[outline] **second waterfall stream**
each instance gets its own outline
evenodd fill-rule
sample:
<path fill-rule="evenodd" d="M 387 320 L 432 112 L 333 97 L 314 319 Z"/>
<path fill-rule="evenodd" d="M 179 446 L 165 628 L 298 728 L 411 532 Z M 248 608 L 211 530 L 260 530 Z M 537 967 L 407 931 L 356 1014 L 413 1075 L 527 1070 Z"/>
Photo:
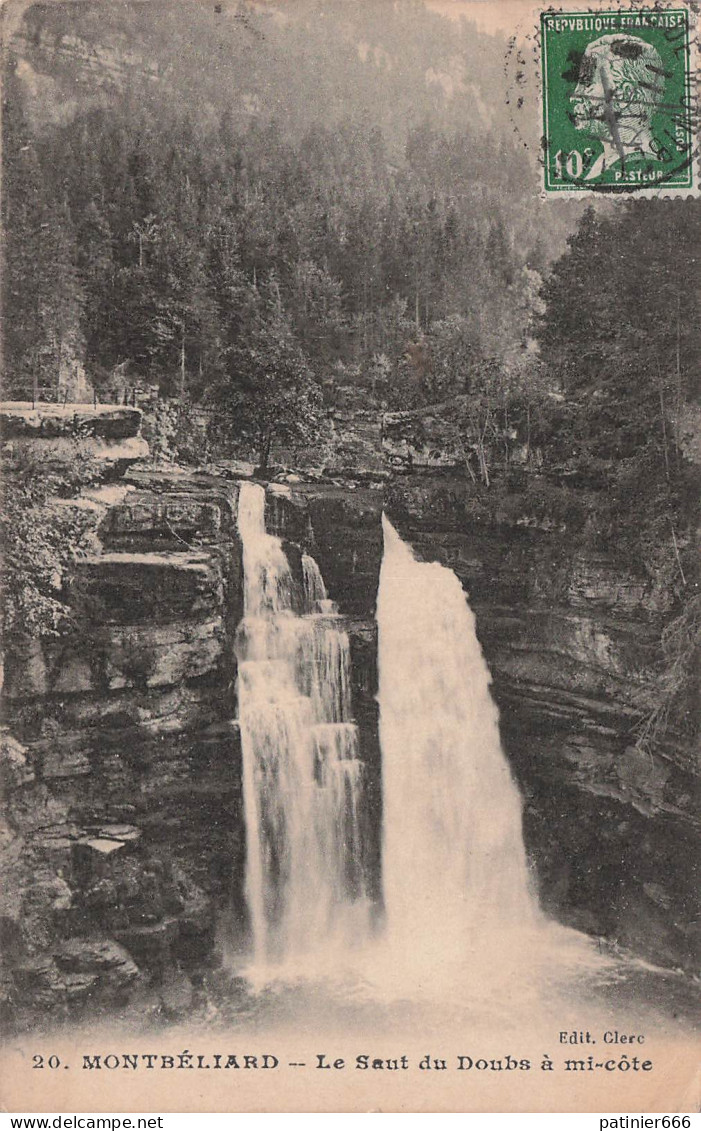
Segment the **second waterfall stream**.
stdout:
<path fill-rule="evenodd" d="M 429 932 L 463 946 L 476 935 L 535 920 L 538 911 L 530 889 L 521 826 L 521 802 L 500 743 L 497 710 L 489 691 L 490 675 L 476 635 L 474 618 L 457 575 L 436 562 L 420 563 L 384 517 L 384 552 L 378 597 L 380 730 L 383 761 L 384 826 L 383 881 L 388 930 L 391 934 L 422 936 Z"/>

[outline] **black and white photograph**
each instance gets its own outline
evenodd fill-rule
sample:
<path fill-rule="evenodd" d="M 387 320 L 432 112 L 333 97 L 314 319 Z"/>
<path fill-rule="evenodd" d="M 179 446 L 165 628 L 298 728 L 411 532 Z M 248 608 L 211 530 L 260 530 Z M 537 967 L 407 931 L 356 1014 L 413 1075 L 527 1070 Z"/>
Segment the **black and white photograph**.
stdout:
<path fill-rule="evenodd" d="M 5 1112 L 505 1112 L 699 1112 L 699 1091 L 699 501 L 701 450 L 701 202 L 698 196 L 697 29 L 694 5 L 511 0 L 9 0 L 2 9 L 2 720 L 0 724 L 0 1105 Z"/>

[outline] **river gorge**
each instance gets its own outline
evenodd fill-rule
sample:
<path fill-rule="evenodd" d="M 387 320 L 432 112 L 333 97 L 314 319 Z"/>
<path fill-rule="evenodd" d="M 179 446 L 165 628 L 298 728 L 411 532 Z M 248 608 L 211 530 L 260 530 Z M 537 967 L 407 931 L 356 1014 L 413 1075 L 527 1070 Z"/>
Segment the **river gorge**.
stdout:
<path fill-rule="evenodd" d="M 417 986 L 448 999 L 465 980 L 472 1019 L 516 984 L 527 1013 L 538 978 L 546 974 L 560 1020 L 577 1024 L 561 1003 L 563 983 L 597 986 L 621 960 L 657 973 L 674 1013 L 699 944 L 688 868 L 697 831 L 691 805 L 697 780 L 683 749 L 643 752 L 634 744 L 635 689 L 653 681 L 664 608 L 650 586 L 615 553 L 587 552 L 559 526 L 525 512 L 515 496 L 489 521 L 471 509 L 471 485 L 455 466 L 398 468 L 391 424 L 384 434 L 390 473 L 378 465 L 325 482 L 255 482 L 232 466 L 200 471 L 143 463 L 137 410 L 113 408 L 92 414 L 95 450 L 110 474 L 83 494 L 98 523 L 99 543 L 75 582 L 76 627 L 62 637 L 23 641 L 7 659 L 2 753 L 5 794 L 3 944 L 5 1013 L 12 1030 L 122 1013 L 137 1002 L 174 1024 L 217 1001 L 250 1001 L 250 988 L 276 982 L 276 1006 L 314 1013 L 313 994 L 293 980 L 311 967 L 345 986 L 328 1010 L 343 1017 L 349 994 L 361 1019 L 391 983 L 397 1001 Z M 59 430 L 16 410 L 5 419 L 13 443 L 60 447 Z M 444 956 L 441 977 L 426 978 L 436 946 Z M 523 968 L 541 971 L 524 990 Z"/>

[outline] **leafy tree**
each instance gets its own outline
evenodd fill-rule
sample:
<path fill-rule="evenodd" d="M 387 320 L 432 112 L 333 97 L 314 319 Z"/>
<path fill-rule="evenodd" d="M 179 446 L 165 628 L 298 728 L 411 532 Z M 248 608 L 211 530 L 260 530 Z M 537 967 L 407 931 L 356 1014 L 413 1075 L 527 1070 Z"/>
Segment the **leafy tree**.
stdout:
<path fill-rule="evenodd" d="M 323 422 L 323 410 L 321 390 L 283 312 L 274 306 L 261 321 L 246 343 L 231 351 L 226 378 L 211 395 L 211 402 L 221 416 L 222 429 L 232 438 L 249 445 L 254 452 L 259 468 L 268 469 L 274 444 L 310 444 L 319 439 Z"/>

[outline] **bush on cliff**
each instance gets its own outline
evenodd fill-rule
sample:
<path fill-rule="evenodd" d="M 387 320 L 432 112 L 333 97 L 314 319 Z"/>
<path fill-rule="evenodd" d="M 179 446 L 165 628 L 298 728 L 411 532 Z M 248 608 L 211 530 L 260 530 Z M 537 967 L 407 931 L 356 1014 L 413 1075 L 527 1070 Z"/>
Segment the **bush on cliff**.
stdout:
<path fill-rule="evenodd" d="M 1 597 L 2 639 L 6 650 L 18 637 L 56 635 L 69 625 L 72 616 L 66 590 L 74 575 L 77 562 L 96 549 L 95 531 L 97 520 L 95 511 L 71 497 L 83 486 L 93 481 L 94 472 L 77 441 L 75 458 L 59 472 L 37 459 L 27 459 L 17 464 L 4 478 L 0 510 L 0 538 L 3 548 L 3 569 Z"/>

